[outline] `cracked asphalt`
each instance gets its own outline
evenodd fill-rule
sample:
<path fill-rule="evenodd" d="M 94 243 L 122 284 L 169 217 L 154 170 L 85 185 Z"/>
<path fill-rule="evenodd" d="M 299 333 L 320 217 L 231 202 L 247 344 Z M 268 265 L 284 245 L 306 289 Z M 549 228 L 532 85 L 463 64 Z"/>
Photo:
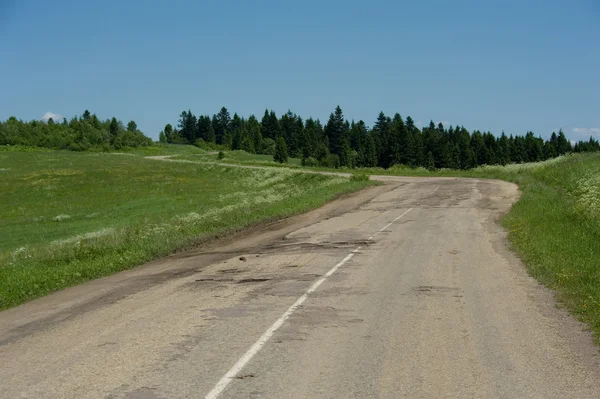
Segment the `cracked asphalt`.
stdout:
<path fill-rule="evenodd" d="M 387 183 L 333 202 L 313 212 L 263 226 L 131 270 L 74 287 L 0 313 L 0 398 L 19 398 L 215 398 L 600 398 L 600 363 L 589 333 L 555 303 L 552 293 L 528 276 L 520 260 L 508 249 L 505 233 L 497 222 L 519 196 L 516 185 L 493 180 L 384 177 Z M 234 365 L 242 367 L 228 376 Z"/>

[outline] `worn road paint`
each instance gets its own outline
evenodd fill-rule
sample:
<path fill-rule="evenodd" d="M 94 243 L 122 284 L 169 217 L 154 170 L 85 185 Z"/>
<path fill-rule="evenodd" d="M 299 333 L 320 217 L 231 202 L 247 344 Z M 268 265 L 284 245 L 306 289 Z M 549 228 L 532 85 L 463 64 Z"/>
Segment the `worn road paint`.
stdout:
<path fill-rule="evenodd" d="M 312 284 L 305 293 L 280 316 L 259 338 L 250 348 L 234 365 L 217 383 L 214 387 L 205 397 L 205 399 L 216 399 L 254 356 L 258 353 L 273 335 L 284 323 L 306 300 L 310 294 L 314 292 L 324 281 L 332 275 L 358 252 L 361 247 L 359 246 L 353 250 L 322 277 Z M 390 227 L 394 223 L 410 212 L 414 208 L 410 208 L 391 222 L 377 232 L 375 235 Z"/>

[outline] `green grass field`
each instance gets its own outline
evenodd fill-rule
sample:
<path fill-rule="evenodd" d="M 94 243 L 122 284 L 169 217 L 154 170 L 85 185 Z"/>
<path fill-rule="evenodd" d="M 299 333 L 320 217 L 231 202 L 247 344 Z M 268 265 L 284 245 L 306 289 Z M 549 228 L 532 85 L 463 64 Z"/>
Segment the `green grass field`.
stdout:
<path fill-rule="evenodd" d="M 126 154 L 84 153 L 61 151 L 26 152 L 22 151 L 0 151 L 0 308 L 15 306 L 25 301 L 84 281 L 127 269 L 193 244 L 200 238 L 303 212 L 321 205 L 340 194 L 359 190 L 371 183 L 335 177 L 301 173 L 283 168 L 260 170 L 230 168 L 207 164 L 175 163 L 144 159 L 145 153 Z M 190 150 L 169 146 L 151 152 L 180 153 Z"/>
<path fill-rule="evenodd" d="M 189 153 L 185 153 L 181 152 L 176 154 L 178 158 L 203 162 L 212 162 L 253 165 L 258 166 L 284 167 L 291 168 L 299 168 L 301 165 L 301 159 L 297 158 L 289 158 L 287 164 L 281 164 L 274 161 L 272 155 L 256 154 L 252 154 L 241 150 L 231 151 L 223 151 L 224 155 L 224 159 L 218 160 L 218 151 L 210 151 L 210 152 L 199 150 L 203 152 Z"/>

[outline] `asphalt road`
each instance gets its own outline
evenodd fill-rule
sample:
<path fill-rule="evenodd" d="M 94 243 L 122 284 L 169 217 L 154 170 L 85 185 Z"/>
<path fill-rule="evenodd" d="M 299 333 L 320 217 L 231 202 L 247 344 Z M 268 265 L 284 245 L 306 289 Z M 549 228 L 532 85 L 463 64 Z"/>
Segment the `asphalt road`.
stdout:
<path fill-rule="evenodd" d="M 451 398 L 600 398 L 600 363 L 588 332 L 563 310 L 557 308 L 552 294 L 528 277 L 519 259 L 507 249 L 505 234 L 496 221 L 519 196 L 513 184 L 488 180 L 396 178 L 387 177 L 389 185 L 372 188 L 332 203 L 315 211 L 219 240 L 203 248 L 157 261 L 139 268 L 78 286 L 0 313 L 0 398 Z"/>

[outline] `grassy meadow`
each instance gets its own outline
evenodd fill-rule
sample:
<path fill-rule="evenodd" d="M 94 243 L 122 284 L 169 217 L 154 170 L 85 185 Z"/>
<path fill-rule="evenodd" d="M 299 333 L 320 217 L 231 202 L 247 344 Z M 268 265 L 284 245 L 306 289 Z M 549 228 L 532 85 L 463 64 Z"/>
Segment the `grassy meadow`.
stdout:
<path fill-rule="evenodd" d="M 57 151 L 35 151 L 22 148 L 18 151 L 0 151 L 0 309 L 7 308 L 60 289 L 135 266 L 194 244 L 198 239 L 306 211 L 319 206 L 341 194 L 359 190 L 371 183 L 337 177 L 300 173 L 289 169 L 273 168 L 260 170 L 231 168 L 208 164 L 162 162 L 143 158 L 144 153 L 122 154 Z M 156 155 L 181 152 L 180 148 L 165 146 L 156 150 L 142 149 Z"/>
<path fill-rule="evenodd" d="M 262 166 L 297 168 L 301 167 L 301 158 L 288 158 L 288 162 L 285 164 L 278 163 L 273 160 L 273 155 L 257 154 L 252 154 L 242 150 L 227 151 L 223 151 L 224 157 L 223 159 L 218 159 L 218 151 L 209 151 L 198 150 L 198 152 L 192 153 L 178 153 L 176 158 L 191 160 L 201 162 L 212 162 L 236 164 Z"/>

